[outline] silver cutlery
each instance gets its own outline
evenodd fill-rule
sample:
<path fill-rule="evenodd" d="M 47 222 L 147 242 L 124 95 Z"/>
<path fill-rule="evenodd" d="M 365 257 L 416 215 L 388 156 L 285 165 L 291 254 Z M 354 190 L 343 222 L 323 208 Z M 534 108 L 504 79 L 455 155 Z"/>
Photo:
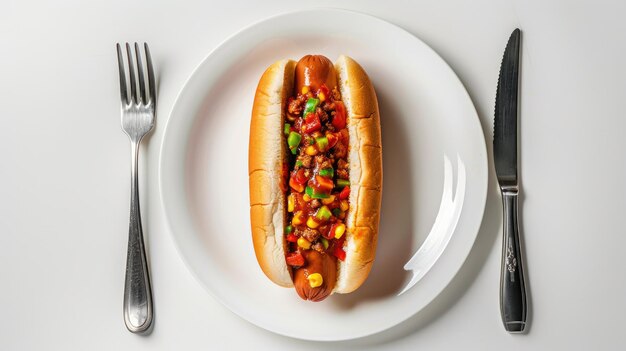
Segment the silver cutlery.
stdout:
<path fill-rule="evenodd" d="M 123 311 L 125 324 L 128 330 L 134 333 L 144 332 L 150 328 L 153 320 L 153 306 L 151 286 L 145 251 L 140 212 L 138 181 L 138 156 L 140 143 L 144 136 L 153 129 L 155 121 L 156 93 L 155 78 L 148 44 L 144 43 L 146 62 L 147 83 L 145 79 L 144 70 L 138 43 L 134 43 L 136 67 L 133 61 L 133 55 L 130 45 L 125 43 L 128 66 L 128 85 L 121 45 L 116 44 L 118 61 L 121 98 L 121 122 L 122 128 L 129 138 L 131 143 L 131 190 L 129 236 L 125 282 Z M 136 73 L 138 80 L 134 79 Z"/>
<path fill-rule="evenodd" d="M 495 107 L 493 148 L 496 173 L 503 200 L 503 248 L 500 287 L 500 304 L 501 314 L 505 329 L 512 333 L 522 333 L 526 327 L 527 307 L 524 272 L 518 224 L 518 195 L 520 191 L 518 180 L 517 166 L 518 162 L 517 155 L 518 94 L 520 59 L 520 29 L 515 29 L 509 39 L 501 65 L 498 83 Z"/>

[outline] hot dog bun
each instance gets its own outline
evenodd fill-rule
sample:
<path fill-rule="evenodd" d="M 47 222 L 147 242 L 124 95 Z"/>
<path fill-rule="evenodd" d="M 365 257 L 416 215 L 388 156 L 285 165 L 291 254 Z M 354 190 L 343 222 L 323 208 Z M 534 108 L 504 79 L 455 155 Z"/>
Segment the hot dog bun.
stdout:
<path fill-rule="evenodd" d="M 285 244 L 284 236 L 285 196 L 281 189 L 282 177 L 282 165 L 286 156 L 286 152 L 281 132 L 285 116 L 285 104 L 294 82 L 294 70 L 296 62 L 292 60 L 281 60 L 271 65 L 264 73 L 257 88 L 253 106 L 250 131 L 248 168 L 249 170 L 250 210 L 252 237 L 257 260 L 264 273 L 275 283 L 288 288 L 293 286 L 290 267 L 285 264 Z"/>
<path fill-rule="evenodd" d="M 286 211 L 285 206 L 285 180 L 282 174 L 282 166 L 287 158 L 287 150 L 282 134 L 287 100 L 293 91 L 295 61 L 286 59 L 272 64 L 262 75 L 255 94 L 251 120 L 249 150 L 250 213 L 253 243 L 258 262 L 264 273 L 276 284 L 286 287 L 293 287 L 293 272 L 285 261 L 286 242 L 284 236 Z M 371 269 L 376 251 L 382 187 L 382 158 L 380 120 L 375 92 L 368 76 L 357 62 L 346 56 L 340 56 L 335 65 L 337 83 L 348 114 L 350 185 L 350 208 L 346 218 L 346 242 L 344 248 L 346 255 L 345 261 L 338 261 L 337 281 L 333 293 L 349 293 L 358 288 L 366 279 Z"/>

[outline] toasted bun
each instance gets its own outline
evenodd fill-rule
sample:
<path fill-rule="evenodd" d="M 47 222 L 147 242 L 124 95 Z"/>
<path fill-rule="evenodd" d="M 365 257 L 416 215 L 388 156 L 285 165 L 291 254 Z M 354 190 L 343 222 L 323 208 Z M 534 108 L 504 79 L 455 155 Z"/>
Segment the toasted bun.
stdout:
<path fill-rule="evenodd" d="M 335 65 L 339 89 L 348 115 L 350 182 L 350 207 L 346 219 L 346 261 L 338 261 L 338 276 L 334 293 L 350 293 L 359 287 L 366 279 L 371 269 L 376 251 L 382 184 L 382 157 L 380 123 L 376 94 L 368 76 L 360 65 L 347 56 L 340 56 Z M 249 153 L 249 174 L 252 238 L 257 259 L 262 270 L 274 283 L 286 287 L 293 287 L 292 272 L 285 260 L 286 242 L 284 238 L 285 212 L 285 195 L 281 189 L 282 179 L 281 169 L 287 152 L 282 135 L 286 102 L 293 90 L 295 61 L 281 60 L 271 65 L 262 76 L 256 91 L 251 119 Z"/>
<path fill-rule="evenodd" d="M 346 255 L 346 261 L 338 261 L 339 272 L 335 292 L 340 293 L 350 293 L 359 287 L 366 279 L 371 269 L 376 251 L 382 187 L 382 149 L 379 112 L 376 94 L 368 76 L 360 65 L 352 59 L 346 56 L 341 56 L 335 64 L 335 68 L 338 75 L 338 84 L 348 115 L 350 182 L 350 208 L 346 218 L 347 234 L 345 247 Z"/>
<path fill-rule="evenodd" d="M 285 106 L 288 94 L 292 89 L 294 78 L 294 70 L 296 62 L 291 60 L 281 60 L 271 65 L 262 76 L 256 91 L 252 113 L 249 144 L 249 168 L 250 210 L 253 243 L 257 260 L 264 273 L 276 284 L 286 287 L 293 287 L 291 271 L 285 260 L 285 251 L 286 243 L 284 239 L 285 209 L 285 197 L 280 187 L 282 180 L 281 171 L 286 152 L 281 133 L 284 121 Z"/>

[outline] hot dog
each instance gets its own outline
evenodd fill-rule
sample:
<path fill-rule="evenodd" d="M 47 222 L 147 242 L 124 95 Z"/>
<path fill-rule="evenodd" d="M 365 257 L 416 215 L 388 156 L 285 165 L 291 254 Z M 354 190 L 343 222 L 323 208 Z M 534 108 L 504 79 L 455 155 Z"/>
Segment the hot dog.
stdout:
<path fill-rule="evenodd" d="M 252 110 L 249 150 L 250 213 L 253 244 L 257 260 L 265 275 L 278 285 L 295 288 L 299 296 L 306 300 L 321 301 L 333 293 L 349 293 L 361 286 L 371 270 L 376 250 L 382 186 L 382 150 L 378 104 L 372 84 L 362 67 L 351 58 L 342 55 L 334 65 L 326 56 L 308 54 L 297 62 L 288 59 L 275 62 L 264 72 L 257 87 Z"/>

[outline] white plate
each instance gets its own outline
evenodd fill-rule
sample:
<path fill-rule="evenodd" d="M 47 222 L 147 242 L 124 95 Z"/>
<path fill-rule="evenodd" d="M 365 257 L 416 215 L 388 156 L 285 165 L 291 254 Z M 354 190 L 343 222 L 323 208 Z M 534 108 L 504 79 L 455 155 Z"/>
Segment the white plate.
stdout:
<path fill-rule="evenodd" d="M 193 73 L 178 96 L 167 124 L 161 151 L 159 171 L 162 202 L 178 250 L 191 271 L 215 298 L 241 317 L 263 328 L 290 337 L 313 340 L 343 340 L 365 336 L 390 328 L 420 311 L 438 295 L 452 279 L 465 260 L 472 246 L 482 219 L 487 189 L 487 159 L 483 133 L 474 107 L 464 87 L 449 66 L 429 47 L 411 34 L 389 23 L 367 15 L 338 10 L 313 10 L 280 15 L 255 24 L 234 35 L 209 54 Z M 383 140 L 384 185 L 378 252 L 370 277 L 357 292 L 346 295 L 335 295 L 320 303 L 303 302 L 293 290 L 277 287 L 263 275 L 254 256 L 249 227 L 247 156 L 251 105 L 258 80 L 267 66 L 279 59 L 287 57 L 297 59 L 308 53 L 321 53 L 333 59 L 344 53 L 356 59 L 370 75 L 379 98 Z M 437 215 L 443 187 L 444 154 L 452 160 L 461 159 L 467 170 L 467 188 L 458 226 L 445 249 L 424 277 L 408 292 L 397 296 L 411 276 L 402 268 L 424 241 Z"/>

